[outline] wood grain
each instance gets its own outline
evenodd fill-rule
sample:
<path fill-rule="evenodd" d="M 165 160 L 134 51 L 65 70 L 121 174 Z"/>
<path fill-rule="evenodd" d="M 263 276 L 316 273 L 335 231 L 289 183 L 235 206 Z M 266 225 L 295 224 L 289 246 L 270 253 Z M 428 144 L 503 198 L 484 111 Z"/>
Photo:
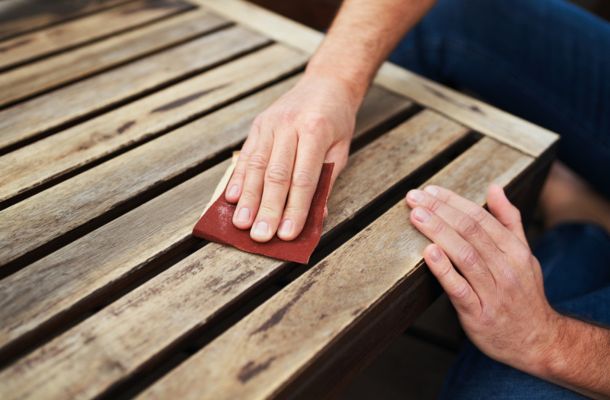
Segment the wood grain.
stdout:
<path fill-rule="evenodd" d="M 434 110 L 471 128 L 533 156 L 538 156 L 557 141 L 558 136 L 552 132 L 479 101 L 424 78 L 390 63 L 385 62 L 374 81 L 387 89 L 408 97 L 415 102 Z M 256 30 L 281 43 L 292 46 L 311 55 L 316 50 L 323 38 L 323 34 L 296 22 L 283 17 L 243 0 L 192 0 L 195 2 L 229 19 Z"/>
<path fill-rule="evenodd" d="M 163 90 L 125 106 L 0 157 L 0 202 L 60 176 L 155 134 L 172 128 L 209 110 L 270 82 L 303 66 L 305 62 L 304 57 L 292 50 L 280 45 L 274 45 Z"/>
<path fill-rule="evenodd" d="M 287 265 L 281 262 L 246 253 L 222 245 L 210 244 L 144 284 L 90 318 L 9 367 L 0 374 L 0 381 L 7 383 L 0 390 L 3 398 L 36 397 L 43 394 L 47 398 L 83 398 L 95 396 L 117 381 L 130 375 L 153 357 L 193 330 L 204 325 L 219 312 L 250 292 Z M 330 204 L 331 215 L 325 227 L 325 236 L 340 223 L 355 216 L 360 209 L 466 134 L 466 129 L 432 112 L 424 111 L 355 154 L 340 180 L 351 180 L 337 185 Z"/>
<path fill-rule="evenodd" d="M 167 253 L 191 237 L 191 231 L 212 191 L 229 163 L 225 161 L 107 224 L 14 274 L 0 281 L 0 346 L 0 353 L 25 335 L 29 335 L 51 321 L 59 319 L 66 313 L 84 303 L 91 303 L 91 298 L 102 296 L 103 292 Z M 355 136 L 360 137 L 374 128 L 404 112 L 410 107 L 411 103 L 379 88 L 371 88 L 358 115 Z M 341 205 L 341 193 L 349 191 L 340 187 L 335 198 L 335 204 Z M 342 214 L 338 211 L 333 216 Z"/>
<path fill-rule="evenodd" d="M 150 91 L 170 82 L 198 72 L 269 43 L 269 39 L 239 27 L 235 27 L 191 41 L 185 44 L 76 83 L 4 110 L 0 111 L 0 148 L 5 148 L 21 141 L 26 140 L 61 125 L 103 110 L 114 104 Z M 57 104 L 62 104 L 62 112 L 57 112 Z"/>
<path fill-rule="evenodd" d="M 421 251 L 430 242 L 410 225 L 406 205 L 401 201 L 382 216 L 313 268 L 254 311 L 150 388 L 140 398 L 166 398 L 170 396 L 181 398 L 232 399 L 266 398 L 276 396 L 298 376 L 308 369 L 316 369 L 316 359 L 326 352 L 339 351 L 332 345 L 348 334 L 355 334 L 351 327 L 368 314 L 375 313 L 384 298 L 409 287 L 409 280 L 418 267 L 422 269 Z M 441 171 L 430 181 L 450 188 L 482 205 L 487 185 L 492 181 L 506 185 L 518 176 L 534 159 L 486 137 Z"/>
<path fill-rule="evenodd" d="M 10 244 L 0 248 L 0 266 L 116 207 L 128 199 L 198 165 L 222 151 L 238 144 L 247 133 L 250 120 L 268 105 L 271 98 L 278 98 L 278 87 L 287 90 L 287 85 L 279 85 L 271 90 L 264 91 L 180 128 L 108 161 L 1 211 L 0 216 L 0 242 Z M 280 45 L 275 45 L 249 57 L 238 59 L 228 74 L 218 75 L 212 70 L 216 80 L 205 81 L 198 77 L 184 85 L 178 85 L 181 91 L 173 92 L 174 96 L 156 96 L 157 101 L 152 108 L 136 110 L 124 116 L 123 125 L 117 124 L 110 130 L 111 121 L 107 118 L 100 122 L 100 130 L 90 143 L 95 153 L 126 137 L 134 139 L 151 131 L 152 123 L 170 127 L 170 120 L 188 109 L 191 116 L 213 104 L 218 104 L 222 90 L 233 91 L 236 87 L 254 89 L 262 84 L 279 78 L 303 66 L 305 59 L 298 54 Z M 185 97 L 193 101 L 185 102 L 182 94 L 201 93 L 219 84 L 220 78 L 227 89 L 218 89 L 212 96 Z M 130 119 L 139 121 L 129 128 L 119 129 L 115 127 L 123 127 Z M 0 159 L 2 169 L 11 167 L 5 161 L 10 154 Z M 62 150 L 66 150 L 66 145 L 58 143 Z M 79 151 L 88 152 L 84 145 Z M 43 165 L 40 172 L 46 171 Z"/>
<path fill-rule="evenodd" d="M 53 88 L 88 76 L 92 74 L 138 58 L 167 47 L 177 44 L 228 24 L 226 20 L 206 12 L 194 11 L 181 14 L 142 28 L 132 31 L 83 47 L 35 62 L 27 64 L 15 69 L 0 74 L 0 105 L 13 102 Z"/>
<path fill-rule="evenodd" d="M 0 40 L 47 26 L 90 13 L 102 10 L 131 0 L 61 0 L 47 1 L 25 0 L 3 0 L 0 4 Z"/>
<path fill-rule="evenodd" d="M 34 32 L 0 42 L 0 70 L 14 65 L 19 64 L 96 40 L 151 22 L 188 9 L 193 7 L 187 2 L 171 0 L 139 0 L 98 13 L 42 30 Z"/>

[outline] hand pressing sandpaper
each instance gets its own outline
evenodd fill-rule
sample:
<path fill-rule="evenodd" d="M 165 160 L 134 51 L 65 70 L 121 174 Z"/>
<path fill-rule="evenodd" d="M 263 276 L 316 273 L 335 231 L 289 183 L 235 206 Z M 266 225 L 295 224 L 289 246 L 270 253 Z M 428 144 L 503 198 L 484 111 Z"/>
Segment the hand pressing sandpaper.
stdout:
<path fill-rule="evenodd" d="M 275 236 L 268 242 L 260 243 L 250 239 L 250 230 L 240 230 L 233 225 L 232 220 L 236 205 L 228 202 L 225 198 L 224 191 L 234 168 L 236 155 L 233 162 L 225 174 L 203 214 L 193 229 L 193 235 L 218 243 L 226 244 L 247 252 L 263 255 L 282 260 L 306 264 L 321 238 L 324 218 L 324 211 L 329 191 L 334 163 L 324 163 L 318 184 L 304 228 L 300 235 L 292 241 L 284 241 Z"/>

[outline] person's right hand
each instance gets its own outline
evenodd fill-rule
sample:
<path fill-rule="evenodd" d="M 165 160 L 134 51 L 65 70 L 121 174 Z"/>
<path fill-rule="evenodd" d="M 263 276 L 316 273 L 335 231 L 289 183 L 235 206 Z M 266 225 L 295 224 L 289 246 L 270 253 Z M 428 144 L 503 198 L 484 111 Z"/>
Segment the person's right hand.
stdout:
<path fill-rule="evenodd" d="M 241 229 L 251 229 L 251 238 L 262 243 L 268 241 L 276 234 L 283 240 L 291 240 L 297 237 L 303 229 L 324 161 L 335 163 L 331 184 L 331 188 L 337 176 L 346 165 L 357 112 L 361 99 L 354 96 L 346 82 L 333 78 L 305 75 L 296 86 L 255 119 L 226 190 L 225 197 L 229 202 L 238 203 L 233 218 L 234 225 Z"/>

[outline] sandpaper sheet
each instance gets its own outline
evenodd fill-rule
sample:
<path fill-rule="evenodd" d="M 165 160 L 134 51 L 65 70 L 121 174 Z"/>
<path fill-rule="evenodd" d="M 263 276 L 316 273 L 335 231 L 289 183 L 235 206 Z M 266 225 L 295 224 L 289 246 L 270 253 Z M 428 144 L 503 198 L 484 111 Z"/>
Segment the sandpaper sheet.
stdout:
<path fill-rule="evenodd" d="M 328 195 L 334 163 L 324 163 L 318 184 L 304 228 L 300 235 L 292 241 L 284 241 L 275 236 L 268 242 L 260 243 L 250 239 L 250 230 L 240 230 L 233 225 L 232 220 L 236 205 L 228 202 L 225 198 L 224 192 L 235 165 L 236 155 L 234 155 L 233 162 L 221 180 L 211 199 L 193 230 L 193 235 L 214 242 L 229 245 L 244 251 L 283 260 L 306 264 L 321 238 L 324 218 L 324 210 Z"/>

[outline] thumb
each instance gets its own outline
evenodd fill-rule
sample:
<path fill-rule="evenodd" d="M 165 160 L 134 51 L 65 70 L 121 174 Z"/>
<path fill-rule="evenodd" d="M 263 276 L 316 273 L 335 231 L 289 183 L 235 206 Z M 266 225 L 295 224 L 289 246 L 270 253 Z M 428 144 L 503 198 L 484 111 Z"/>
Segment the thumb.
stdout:
<path fill-rule="evenodd" d="M 495 218 L 527 245 L 527 239 L 526 239 L 519 210 L 509 201 L 502 187 L 496 184 L 491 184 L 488 190 L 487 201 L 488 208 Z"/>

